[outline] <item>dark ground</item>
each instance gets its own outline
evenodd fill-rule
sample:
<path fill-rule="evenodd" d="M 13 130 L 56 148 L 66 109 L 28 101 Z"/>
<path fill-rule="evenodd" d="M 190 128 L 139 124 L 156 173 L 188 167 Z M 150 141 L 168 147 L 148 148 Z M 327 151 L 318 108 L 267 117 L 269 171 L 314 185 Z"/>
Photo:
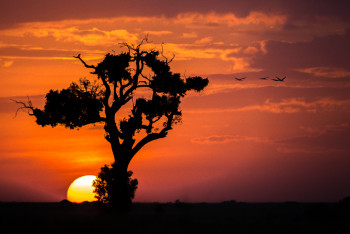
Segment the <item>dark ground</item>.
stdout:
<path fill-rule="evenodd" d="M 59 203 L 0 203 L 0 233 L 18 233 L 22 231 L 34 233 L 38 232 L 43 233 L 161 233 L 167 234 L 172 233 L 251 233 L 328 233 L 332 234 L 343 233 L 350 233 L 350 208 L 337 203 L 245 203 L 228 202 L 212 204 L 208 203 L 190 204 L 180 202 L 163 204 L 153 203 L 147 204 L 139 203 L 133 204 L 132 210 L 126 215 L 118 214 L 106 206 L 93 203 L 73 204 L 66 202 Z"/>

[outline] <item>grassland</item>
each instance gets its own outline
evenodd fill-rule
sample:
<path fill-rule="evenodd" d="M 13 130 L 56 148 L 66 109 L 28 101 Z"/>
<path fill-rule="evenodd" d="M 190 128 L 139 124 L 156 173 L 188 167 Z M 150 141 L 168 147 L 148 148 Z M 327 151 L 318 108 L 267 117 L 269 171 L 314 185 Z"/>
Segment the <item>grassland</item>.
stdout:
<path fill-rule="evenodd" d="M 135 203 L 128 214 L 119 214 L 107 206 L 94 203 L 73 204 L 66 202 L 59 203 L 0 203 L 0 215 L 1 233 L 39 232 L 44 233 L 162 233 L 239 233 L 316 233 L 350 233 L 350 211 L 339 203 L 246 203 L 228 202 L 211 204 L 207 203 L 190 204 L 184 203 Z"/>

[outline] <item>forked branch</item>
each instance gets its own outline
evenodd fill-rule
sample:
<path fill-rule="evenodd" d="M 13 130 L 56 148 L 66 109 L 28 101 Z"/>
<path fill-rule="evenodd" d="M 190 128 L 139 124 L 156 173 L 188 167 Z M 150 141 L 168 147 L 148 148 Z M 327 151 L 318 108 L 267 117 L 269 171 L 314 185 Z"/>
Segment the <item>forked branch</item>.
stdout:
<path fill-rule="evenodd" d="M 30 115 L 34 115 L 34 109 L 32 105 L 32 103 L 29 98 L 30 97 L 27 97 L 28 101 L 27 105 L 25 102 L 19 101 L 13 99 L 9 99 L 12 101 L 18 104 L 23 105 L 21 106 L 16 110 L 14 118 L 16 118 L 19 110 L 23 109 L 27 109 L 28 110 L 28 114 Z M 31 112 L 33 113 L 29 113 L 29 110 L 33 111 Z"/>
<path fill-rule="evenodd" d="M 173 55 L 171 59 L 169 61 L 168 58 L 164 55 L 163 51 L 164 53 L 164 50 L 163 45 L 166 43 L 162 43 L 161 46 L 161 54 L 162 56 L 165 60 L 166 64 L 168 64 L 172 62 L 175 57 L 175 56 L 174 52 Z"/>
<path fill-rule="evenodd" d="M 145 43 L 151 43 L 148 38 L 148 33 L 141 41 L 136 47 L 135 44 L 129 44 L 125 42 L 121 43 L 118 44 L 122 47 L 124 47 L 128 48 L 129 52 L 129 54 L 131 50 L 137 52 L 135 51 L 139 51 L 140 47 Z"/>
<path fill-rule="evenodd" d="M 106 89 L 105 97 L 103 99 L 103 103 L 106 109 L 106 110 L 110 108 L 108 104 L 108 102 L 111 92 L 110 86 L 108 84 L 105 78 L 101 77 L 102 82 Z M 75 58 L 79 59 L 83 64 L 86 68 L 91 68 L 96 69 L 96 66 L 92 65 L 88 65 L 81 57 L 81 54 L 76 55 L 78 56 L 72 56 Z"/>

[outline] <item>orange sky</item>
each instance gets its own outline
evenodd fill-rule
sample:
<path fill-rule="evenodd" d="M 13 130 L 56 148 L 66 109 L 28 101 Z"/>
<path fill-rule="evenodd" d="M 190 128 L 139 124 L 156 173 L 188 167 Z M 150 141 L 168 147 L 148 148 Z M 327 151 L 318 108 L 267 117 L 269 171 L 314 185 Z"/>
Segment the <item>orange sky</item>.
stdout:
<path fill-rule="evenodd" d="M 251 201 L 336 201 L 350 194 L 350 172 L 347 168 L 350 164 L 350 79 L 350 18 L 346 10 L 350 5 L 345 1 L 323 1 L 316 4 L 311 1 L 224 1 L 188 1 L 180 0 L 176 2 L 152 0 L 146 2 L 133 0 L 129 2 L 100 0 L 97 7 L 93 1 L 66 1 L 14 1 L 0 2 L 0 78 L 2 82 L 0 91 L 0 201 L 59 201 L 65 198 L 68 186 L 75 179 L 83 175 L 96 174 L 101 166 L 112 162 L 113 157 L 101 126 L 86 126 L 78 131 L 58 127 L 54 128 L 37 126 L 33 118 L 20 111 L 14 119 L 17 106 L 9 99 L 26 100 L 28 95 L 35 105 L 42 107 L 45 101 L 44 95 L 51 89 L 62 89 L 82 77 L 93 78 L 87 69 L 72 56 L 80 54 L 91 64 L 99 63 L 105 53 L 119 50 L 118 42 L 138 43 L 148 33 L 152 49 L 164 42 L 165 53 L 176 55 L 171 68 L 187 76 L 195 74 L 210 78 L 210 85 L 203 93 L 187 95 L 182 103 L 183 123 L 175 127 L 166 138 L 150 143 L 133 160 L 130 167 L 140 184 L 134 201 L 172 201 L 179 199 L 184 201 L 207 202 L 228 200 Z M 285 83 L 257 79 L 266 76 L 286 76 Z M 235 77 L 247 76 L 247 80 L 240 82 L 235 80 Z"/>

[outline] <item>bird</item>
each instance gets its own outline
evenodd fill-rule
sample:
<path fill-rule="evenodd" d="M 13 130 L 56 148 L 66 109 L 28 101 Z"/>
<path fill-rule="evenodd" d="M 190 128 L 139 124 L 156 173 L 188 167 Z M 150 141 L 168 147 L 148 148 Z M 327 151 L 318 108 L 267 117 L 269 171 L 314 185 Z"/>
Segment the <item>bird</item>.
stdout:
<path fill-rule="evenodd" d="M 263 77 L 258 79 L 266 80 L 268 80 L 266 79 L 270 77 Z"/>
<path fill-rule="evenodd" d="M 235 77 L 235 79 L 239 81 L 243 81 L 246 77 L 239 78 Z"/>
<path fill-rule="evenodd" d="M 278 78 L 280 77 L 276 76 L 276 79 L 273 79 L 271 80 L 283 82 L 286 77 L 285 75 L 283 78 Z"/>

